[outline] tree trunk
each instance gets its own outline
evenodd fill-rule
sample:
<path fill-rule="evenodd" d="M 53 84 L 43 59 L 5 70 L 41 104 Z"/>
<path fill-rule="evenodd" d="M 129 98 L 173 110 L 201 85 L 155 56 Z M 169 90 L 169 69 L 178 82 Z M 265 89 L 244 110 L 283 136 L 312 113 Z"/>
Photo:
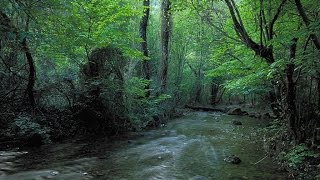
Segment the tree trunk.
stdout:
<path fill-rule="evenodd" d="M 214 80 L 212 80 L 211 87 L 211 100 L 210 104 L 213 105 L 215 105 L 217 102 L 217 98 L 219 87 L 215 82 L 214 84 Z"/>
<path fill-rule="evenodd" d="M 201 103 L 201 99 L 202 89 L 201 77 L 197 76 L 199 77 L 196 77 L 195 88 L 195 92 L 194 101 L 196 104 L 200 104 Z"/>
<path fill-rule="evenodd" d="M 254 106 L 255 106 L 255 94 L 252 94 L 251 99 L 251 105 Z"/>
<path fill-rule="evenodd" d="M 313 81 L 313 77 L 310 77 L 310 84 L 309 89 L 308 100 L 308 104 L 312 104 L 313 103 L 312 100 L 312 95 Z"/>
<path fill-rule="evenodd" d="M 238 10 L 233 0 L 225 0 L 226 3 L 230 13 L 234 26 L 234 28 L 237 34 L 241 40 L 246 46 L 252 50 L 259 56 L 265 59 L 268 64 L 272 64 L 274 61 L 273 51 L 272 46 L 268 47 L 264 45 L 256 43 L 249 35 L 246 30 L 246 29 L 243 24 Z M 271 33 L 273 32 L 268 32 Z"/>
<path fill-rule="evenodd" d="M 19 42 L 22 48 L 22 50 L 25 54 L 29 68 L 28 85 L 27 83 L 26 93 L 28 96 L 30 105 L 32 109 L 33 111 L 35 107 L 34 91 L 33 93 L 36 75 L 36 70 L 34 65 L 34 61 L 28 45 L 26 37 L 24 37 L 22 41 Z M 16 27 L 14 26 L 9 18 L 4 12 L 0 11 L 0 21 L 1 31 L 3 32 L 7 32 L 14 33 L 19 41 L 20 35 Z M 29 28 L 29 17 L 27 17 L 25 32 L 28 32 Z"/>
<path fill-rule="evenodd" d="M 292 43 L 289 48 L 289 61 L 286 65 L 286 71 L 285 69 L 286 77 L 286 117 L 289 122 L 289 126 L 294 136 L 296 142 L 300 142 L 302 139 L 301 135 L 299 132 L 299 122 L 297 118 L 296 103 L 296 94 L 295 89 L 294 74 L 295 66 L 294 61 L 296 54 L 296 50 L 298 38 L 293 38 Z"/>
<path fill-rule="evenodd" d="M 202 79 L 203 73 L 201 71 L 202 66 L 200 63 L 199 68 L 200 69 L 196 69 L 188 62 L 186 62 L 189 67 L 194 74 L 195 78 L 195 82 L 193 87 L 193 91 L 192 92 L 190 101 L 193 103 L 200 103 L 201 101 L 202 85 Z"/>
<path fill-rule="evenodd" d="M 185 61 L 184 49 L 183 47 L 183 52 L 179 53 L 178 60 L 178 64 L 176 76 L 174 85 L 175 85 L 176 89 L 175 87 L 174 94 L 174 104 L 177 105 L 178 105 L 181 100 L 181 88 L 182 76 L 184 68 L 183 68 Z"/>
<path fill-rule="evenodd" d="M 141 19 L 139 32 L 140 34 L 140 38 L 142 38 L 141 47 L 142 53 L 143 51 L 144 58 L 142 61 L 142 72 L 143 76 L 146 80 L 150 80 L 150 64 L 148 58 L 149 57 L 147 41 L 147 30 L 149 17 L 150 11 L 150 0 L 143 0 L 143 5 L 144 7 L 142 19 Z M 149 97 L 150 95 L 150 85 L 148 82 L 148 84 L 145 88 L 146 93 L 146 97 Z"/>
<path fill-rule="evenodd" d="M 171 27 L 171 11 L 170 13 L 171 4 L 170 0 L 162 0 L 161 9 L 161 35 L 160 39 L 161 39 L 160 45 L 161 43 L 161 57 L 159 65 L 158 80 L 159 86 L 159 90 L 158 94 L 161 94 L 165 92 L 167 87 L 167 81 L 168 67 L 169 47 L 169 43 Z"/>
<path fill-rule="evenodd" d="M 270 65 L 275 62 L 273 51 L 273 46 L 271 45 L 260 43 L 262 42 L 261 40 L 259 44 L 252 39 L 246 30 L 243 23 L 242 22 L 239 11 L 238 10 L 234 1 L 235 0 L 225 0 L 231 16 L 236 34 L 237 34 L 243 43 L 245 45 L 250 49 L 254 51 L 257 55 L 264 59 Z M 274 33 L 273 29 L 276 22 L 279 18 L 284 6 L 287 1 L 288 0 L 282 0 L 279 5 L 276 11 L 274 16 L 270 20 L 270 22 L 266 23 L 265 22 L 265 26 L 268 26 L 268 30 L 265 30 L 269 33 L 268 41 L 272 41 Z M 269 93 L 276 96 L 271 98 L 272 109 L 276 111 L 274 111 L 276 114 L 277 103 L 278 93 L 274 92 Z M 276 90 L 277 89 L 277 85 L 274 81 L 272 83 Z M 262 30 L 263 26 L 260 26 L 261 30 Z"/>
<path fill-rule="evenodd" d="M 26 38 L 24 38 L 22 42 L 23 49 L 25 52 L 25 53 L 29 68 L 29 74 L 27 87 L 26 92 L 27 93 L 29 98 L 29 102 L 31 106 L 32 109 L 36 108 L 35 107 L 35 102 L 33 89 L 34 89 L 35 80 L 36 76 L 36 72 L 34 64 L 34 61 L 29 49 L 28 45 L 27 44 Z"/>
<path fill-rule="evenodd" d="M 34 61 L 32 55 L 28 46 L 26 37 L 24 37 L 22 42 L 21 42 L 23 49 L 25 53 L 29 68 L 29 74 L 27 88 L 26 90 L 29 98 L 29 102 L 32 109 L 33 111 L 35 107 L 35 105 L 34 92 L 33 92 L 35 81 L 36 76 L 36 72 L 34 64 Z M 27 17 L 26 23 L 25 32 L 28 32 L 29 30 L 29 17 Z"/>
<path fill-rule="evenodd" d="M 317 83 L 317 87 L 318 99 L 317 100 L 318 110 L 320 110 L 320 78 L 316 78 Z"/>

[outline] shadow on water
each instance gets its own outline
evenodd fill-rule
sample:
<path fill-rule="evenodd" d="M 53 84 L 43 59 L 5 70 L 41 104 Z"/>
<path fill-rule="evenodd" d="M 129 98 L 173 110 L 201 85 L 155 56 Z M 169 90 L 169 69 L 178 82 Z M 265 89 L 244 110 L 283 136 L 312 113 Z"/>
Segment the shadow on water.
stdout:
<path fill-rule="evenodd" d="M 267 122 L 246 117 L 229 116 L 221 113 L 193 112 L 188 115 L 170 122 L 163 128 L 142 133 L 137 133 L 130 136 L 130 140 L 120 140 L 113 143 L 103 139 L 86 142 L 63 143 L 44 146 L 39 149 L 26 152 L 15 151 L 5 152 L 0 152 L 0 179 L 24 180 L 31 179 L 129 179 L 191 179 L 195 180 L 214 179 L 285 179 L 285 174 L 278 171 L 274 163 L 268 158 L 263 159 L 266 155 L 263 149 L 263 134 L 259 133 L 258 129 L 265 126 Z M 224 162 L 224 157 L 233 154 L 237 156 L 243 161 L 237 165 Z M 231 123 L 234 119 L 242 122 L 243 126 L 236 126 Z"/>

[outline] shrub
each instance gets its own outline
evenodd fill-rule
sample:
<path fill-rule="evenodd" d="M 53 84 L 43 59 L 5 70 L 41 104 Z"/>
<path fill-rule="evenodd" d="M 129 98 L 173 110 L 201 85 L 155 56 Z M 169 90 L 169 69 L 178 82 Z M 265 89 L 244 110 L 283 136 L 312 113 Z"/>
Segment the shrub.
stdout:
<path fill-rule="evenodd" d="M 298 145 L 297 145 L 288 152 L 284 157 L 285 159 L 288 163 L 289 167 L 296 168 L 303 163 L 306 158 L 311 157 L 317 157 L 320 155 L 316 153 L 315 152 L 308 149 L 305 144 L 300 144 Z"/>
<path fill-rule="evenodd" d="M 125 97 L 125 102 L 129 120 L 136 130 L 142 129 L 151 124 L 158 124 L 159 122 L 154 121 L 161 121 L 161 116 L 165 110 L 161 103 L 166 101 L 166 100 L 171 98 L 169 95 L 163 94 L 159 96 L 154 96 L 146 97 L 146 90 L 145 88 L 150 82 L 144 79 L 133 77 L 126 82 Z"/>
<path fill-rule="evenodd" d="M 20 115 L 14 119 L 14 121 L 8 129 L 6 135 L 10 137 L 14 137 L 23 140 L 28 140 L 23 143 L 29 144 L 29 143 L 33 144 L 36 137 L 37 138 L 38 138 L 39 143 L 47 143 L 51 142 L 49 134 L 50 130 L 45 127 L 43 127 L 38 123 L 34 121 L 36 120 L 27 115 Z"/>

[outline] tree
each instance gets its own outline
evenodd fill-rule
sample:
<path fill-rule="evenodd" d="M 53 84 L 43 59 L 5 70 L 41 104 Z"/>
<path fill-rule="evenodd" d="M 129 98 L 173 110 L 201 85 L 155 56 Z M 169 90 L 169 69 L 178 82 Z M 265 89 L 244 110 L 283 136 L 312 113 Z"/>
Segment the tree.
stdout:
<path fill-rule="evenodd" d="M 171 29 L 171 14 L 170 10 L 171 8 L 171 4 L 170 0 L 162 0 L 161 7 L 161 27 L 160 46 L 161 56 L 159 64 L 158 76 L 159 90 L 158 94 L 161 94 L 165 92 L 167 87 L 168 66 L 169 52 L 169 44 Z"/>
<path fill-rule="evenodd" d="M 278 70 L 276 78 L 272 79 L 273 85 L 280 93 L 278 93 L 278 98 L 284 111 L 284 116 L 288 123 L 290 131 L 293 136 L 296 143 L 300 143 L 306 140 L 305 122 L 310 121 L 310 115 L 305 114 L 297 111 L 297 106 L 302 106 L 303 100 L 297 102 L 297 84 L 302 75 L 303 70 L 301 68 L 308 63 L 299 61 L 299 59 L 304 56 L 309 41 L 311 40 L 317 49 L 319 49 L 319 41 L 316 33 L 312 32 L 308 32 L 310 29 L 310 22 L 304 10 L 300 0 L 295 0 L 295 5 L 300 16 L 292 18 L 291 19 L 290 23 L 284 23 L 288 26 L 281 26 L 276 29 L 277 33 L 277 37 L 275 38 L 276 33 L 274 29 L 276 23 L 281 18 L 289 18 L 290 14 L 294 14 L 295 12 L 290 12 L 289 8 L 284 8 L 289 5 L 286 0 L 282 0 L 279 4 L 272 18 L 268 18 L 265 11 L 266 7 L 264 0 L 259 0 L 259 7 L 260 7 L 257 24 L 259 32 L 258 38 L 260 43 L 254 41 L 255 33 L 250 33 L 254 36 L 250 35 L 245 27 L 239 10 L 233 0 L 224 0 L 229 10 L 234 27 L 236 33 L 244 44 L 267 62 L 271 68 L 276 64 L 281 63 L 282 72 Z M 308 29 L 302 29 L 298 18 L 301 18 Z M 284 48 L 289 51 L 289 59 L 280 54 L 284 52 Z M 306 39 L 304 47 L 298 44 L 298 39 Z M 304 90 L 301 87 L 299 91 Z M 298 31 L 297 34 L 293 32 Z M 282 94 L 285 97 L 281 97 Z"/>
<path fill-rule="evenodd" d="M 287 64 L 286 65 L 286 93 L 286 115 L 289 122 L 289 127 L 290 127 L 295 139 L 300 143 L 300 142 L 304 141 L 303 137 L 301 137 L 301 132 L 299 128 L 299 121 L 297 121 L 296 102 L 296 87 L 295 89 L 296 84 L 294 78 L 294 74 L 295 66 L 294 61 L 296 57 L 297 44 L 298 40 L 297 38 L 293 38 L 292 41 L 291 45 L 289 47 L 289 60 Z"/>
<path fill-rule="evenodd" d="M 22 50 L 25 54 L 26 59 L 29 67 L 29 72 L 28 81 L 26 89 L 26 93 L 28 96 L 30 105 L 33 110 L 34 110 L 35 106 L 35 102 L 33 88 L 34 88 L 36 71 L 35 69 L 33 57 L 31 53 L 27 42 L 27 38 L 26 37 L 21 37 L 21 35 L 18 28 L 14 26 L 10 19 L 4 12 L 0 11 L 0 30 L 1 32 L 6 34 L 10 34 L 10 33 L 15 35 L 15 40 L 21 47 L 21 52 Z M 26 34 L 29 30 L 29 18 L 31 17 L 27 17 L 26 23 L 25 26 L 25 32 Z M 22 42 L 20 39 L 22 38 Z"/>
<path fill-rule="evenodd" d="M 149 17 L 150 11 L 150 0 L 143 0 L 143 7 L 144 5 L 142 20 L 141 18 L 140 25 L 140 30 L 139 28 L 140 37 L 142 38 L 141 47 L 142 53 L 143 51 L 144 58 L 142 61 L 142 63 L 143 75 L 146 80 L 150 81 L 151 75 L 150 64 L 148 60 L 149 56 L 147 40 L 147 30 Z M 149 97 L 150 95 L 150 84 L 148 84 L 145 88 L 146 92 L 146 96 Z"/>

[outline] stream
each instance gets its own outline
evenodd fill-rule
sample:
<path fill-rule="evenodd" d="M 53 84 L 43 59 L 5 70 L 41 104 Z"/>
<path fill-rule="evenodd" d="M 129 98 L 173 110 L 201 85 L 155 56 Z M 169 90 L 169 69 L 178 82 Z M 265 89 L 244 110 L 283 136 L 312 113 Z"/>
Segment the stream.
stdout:
<path fill-rule="evenodd" d="M 7 151 L 0 151 L 0 180 L 30 180 L 57 179 L 61 180 L 80 179 L 140 180 L 147 179 L 153 180 L 160 179 L 183 179 L 198 180 L 221 179 L 285 179 L 285 174 L 280 172 L 277 167 L 266 154 L 263 147 L 263 133 L 259 132 L 260 127 L 265 127 L 268 121 L 251 118 L 244 116 L 232 116 L 216 112 L 191 112 L 186 115 L 171 121 L 161 128 L 132 134 L 115 141 L 104 139 L 93 139 L 89 141 L 77 140 L 70 142 L 47 145 L 25 151 L 18 149 Z M 231 164 L 224 161 L 225 156 L 236 155 L 242 160 L 241 164 Z M 233 125 L 234 120 L 241 121 L 243 125 L 239 126 Z"/>

